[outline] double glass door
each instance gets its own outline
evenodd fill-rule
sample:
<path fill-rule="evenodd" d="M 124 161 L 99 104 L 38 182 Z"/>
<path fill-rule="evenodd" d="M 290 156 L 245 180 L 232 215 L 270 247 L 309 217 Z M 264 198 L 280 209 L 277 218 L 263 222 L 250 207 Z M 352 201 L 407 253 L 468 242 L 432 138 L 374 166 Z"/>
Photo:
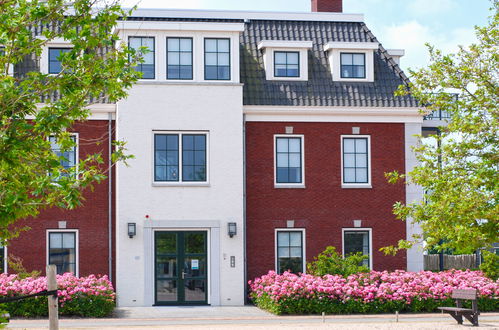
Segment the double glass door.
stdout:
<path fill-rule="evenodd" d="M 203 231 L 155 231 L 155 305 L 207 304 L 207 232 Z"/>

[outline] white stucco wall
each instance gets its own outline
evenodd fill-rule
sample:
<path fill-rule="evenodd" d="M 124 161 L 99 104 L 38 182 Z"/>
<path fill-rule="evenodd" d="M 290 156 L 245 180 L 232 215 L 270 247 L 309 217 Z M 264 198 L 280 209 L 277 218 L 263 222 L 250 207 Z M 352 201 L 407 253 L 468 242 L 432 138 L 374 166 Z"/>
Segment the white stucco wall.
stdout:
<path fill-rule="evenodd" d="M 421 134 L 422 124 L 416 123 L 405 123 L 405 153 L 406 173 L 412 170 L 417 164 L 417 160 L 415 154 L 412 149 L 418 142 L 416 135 Z M 421 244 L 417 244 L 407 251 L 407 271 L 420 271 L 424 269 L 424 258 Z M 423 192 L 421 187 L 414 185 L 408 185 L 406 188 L 406 203 L 410 203 L 421 200 L 423 196 Z M 418 224 L 413 223 L 412 219 L 408 218 L 406 222 L 407 239 L 411 239 L 414 234 L 421 234 L 422 230 Z"/>
<path fill-rule="evenodd" d="M 243 162 L 242 85 L 235 83 L 194 83 L 142 82 L 133 87 L 128 98 L 117 105 L 117 140 L 126 139 L 128 151 L 136 157 L 129 161 L 129 168 L 120 163 L 117 168 L 116 215 L 117 286 L 118 306 L 151 306 L 154 302 L 154 284 L 153 229 L 207 229 L 209 237 L 209 261 L 211 265 L 209 272 L 209 302 L 213 305 L 242 305 L 244 300 L 243 229 Z M 153 184 L 153 133 L 155 131 L 204 131 L 208 133 L 207 147 L 209 184 L 169 186 Z M 137 235 L 131 239 L 127 236 L 127 222 L 137 222 Z M 231 239 L 227 234 L 227 222 L 236 222 L 238 233 Z M 230 267 L 230 256 L 235 256 L 236 263 L 235 268 Z"/>

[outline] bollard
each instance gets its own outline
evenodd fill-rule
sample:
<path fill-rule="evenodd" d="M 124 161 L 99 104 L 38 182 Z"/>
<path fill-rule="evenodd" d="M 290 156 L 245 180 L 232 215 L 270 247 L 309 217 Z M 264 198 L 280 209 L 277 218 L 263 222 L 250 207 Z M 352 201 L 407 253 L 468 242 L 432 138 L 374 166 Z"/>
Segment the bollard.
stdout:
<path fill-rule="evenodd" d="M 396 321 L 398 324 L 399 320 L 399 313 L 400 312 L 396 311 Z"/>
<path fill-rule="evenodd" d="M 325 312 L 322 312 L 322 322 L 325 323 Z"/>
<path fill-rule="evenodd" d="M 49 330 L 59 330 L 58 313 L 58 298 L 51 295 L 48 298 L 49 325 Z M 46 269 L 47 289 L 49 291 L 53 290 L 57 290 L 56 271 L 56 265 L 47 265 Z"/>

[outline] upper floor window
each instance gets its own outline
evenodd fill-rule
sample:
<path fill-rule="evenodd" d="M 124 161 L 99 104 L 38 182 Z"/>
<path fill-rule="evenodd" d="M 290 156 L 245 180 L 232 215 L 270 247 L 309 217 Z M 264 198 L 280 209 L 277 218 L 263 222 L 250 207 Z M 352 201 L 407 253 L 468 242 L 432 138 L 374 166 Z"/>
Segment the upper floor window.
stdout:
<path fill-rule="evenodd" d="M 48 51 L 48 73 L 51 74 L 57 74 L 61 72 L 62 68 L 61 55 L 70 51 L 72 49 L 70 48 L 49 48 Z"/>
<path fill-rule="evenodd" d="M 343 153 L 342 157 L 343 169 L 343 184 L 370 184 L 369 165 L 369 141 L 368 137 L 343 137 L 342 142 L 342 147 Z"/>
<path fill-rule="evenodd" d="M 302 149 L 303 145 L 301 136 L 285 137 L 287 136 L 276 136 L 275 140 L 276 164 L 276 184 L 303 184 L 303 168 L 302 159 L 303 153 Z"/>
<path fill-rule="evenodd" d="M 300 77 L 299 60 L 299 52 L 294 52 L 274 51 L 274 77 Z"/>
<path fill-rule="evenodd" d="M 167 79 L 189 80 L 193 79 L 193 42 L 192 38 L 167 38 Z"/>
<path fill-rule="evenodd" d="M 174 133 L 172 134 L 155 134 L 154 151 L 155 149 L 154 162 L 154 181 L 159 182 L 207 182 L 207 134 Z"/>
<path fill-rule="evenodd" d="M 230 39 L 225 38 L 221 39 L 206 38 L 204 43 L 205 49 L 205 80 L 230 80 Z"/>
<path fill-rule="evenodd" d="M 68 150 L 62 151 L 60 146 L 57 141 L 57 140 L 54 136 L 50 136 L 49 139 L 51 146 L 52 151 L 59 157 L 60 164 L 65 170 L 69 171 L 73 169 L 76 165 L 77 159 L 77 155 L 76 136 L 72 135 L 71 138 L 74 142 L 74 146 Z"/>
<path fill-rule="evenodd" d="M 63 274 L 67 272 L 70 272 L 77 275 L 77 256 L 76 258 L 77 250 L 77 235 L 76 231 L 65 231 L 59 232 L 53 231 L 55 232 L 48 232 L 48 264 L 55 264 L 57 269 L 57 274 Z"/>
<path fill-rule="evenodd" d="M 366 78 L 365 55 L 364 53 L 341 53 L 341 78 L 359 78 L 363 79 Z"/>
<path fill-rule="evenodd" d="M 155 37 L 129 37 L 129 46 L 139 52 L 142 57 L 143 63 L 138 63 L 135 69 L 140 72 L 142 72 L 142 79 L 155 79 Z M 141 52 L 142 47 L 147 48 L 147 52 Z"/>
<path fill-rule="evenodd" d="M 286 271 L 289 271 L 296 274 L 304 272 L 304 253 L 303 230 L 293 231 L 279 230 L 276 232 L 277 258 L 277 272 L 281 274 Z"/>

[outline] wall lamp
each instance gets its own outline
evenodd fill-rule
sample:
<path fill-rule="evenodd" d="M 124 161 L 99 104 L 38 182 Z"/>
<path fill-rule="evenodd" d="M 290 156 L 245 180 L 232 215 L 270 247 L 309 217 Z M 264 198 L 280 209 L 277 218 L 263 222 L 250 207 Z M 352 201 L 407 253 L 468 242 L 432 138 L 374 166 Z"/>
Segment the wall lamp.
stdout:
<path fill-rule="evenodd" d="M 128 234 L 129 238 L 133 238 L 136 234 L 136 223 L 129 223 L 127 224 L 128 230 Z"/>
<path fill-rule="evenodd" d="M 237 224 L 234 222 L 229 222 L 228 225 L 228 234 L 231 238 L 235 235 L 237 234 Z"/>

